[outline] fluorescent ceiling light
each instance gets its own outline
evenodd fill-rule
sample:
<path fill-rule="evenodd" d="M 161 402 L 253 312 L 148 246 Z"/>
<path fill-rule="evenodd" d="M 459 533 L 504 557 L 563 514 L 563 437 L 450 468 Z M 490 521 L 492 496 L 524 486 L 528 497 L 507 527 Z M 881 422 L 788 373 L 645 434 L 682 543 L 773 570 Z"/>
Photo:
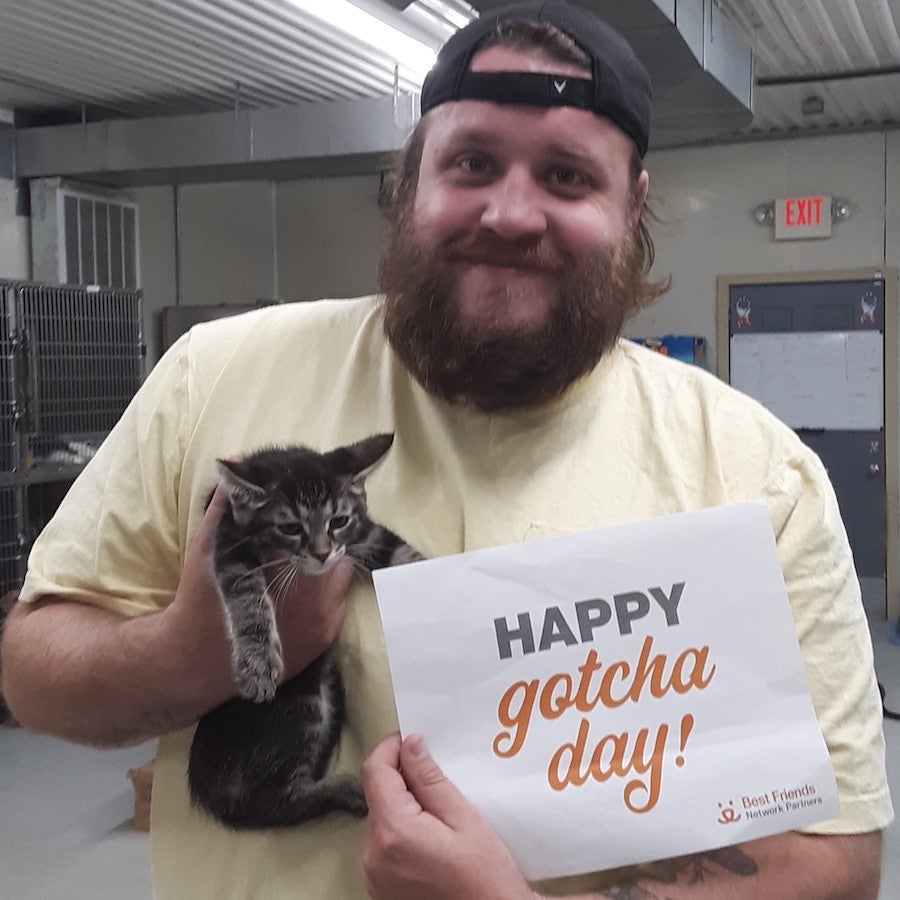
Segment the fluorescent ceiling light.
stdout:
<path fill-rule="evenodd" d="M 420 83 L 436 61 L 436 49 L 412 37 L 373 14 L 346 0 L 291 0 L 295 6 L 355 39 L 389 56 Z"/>

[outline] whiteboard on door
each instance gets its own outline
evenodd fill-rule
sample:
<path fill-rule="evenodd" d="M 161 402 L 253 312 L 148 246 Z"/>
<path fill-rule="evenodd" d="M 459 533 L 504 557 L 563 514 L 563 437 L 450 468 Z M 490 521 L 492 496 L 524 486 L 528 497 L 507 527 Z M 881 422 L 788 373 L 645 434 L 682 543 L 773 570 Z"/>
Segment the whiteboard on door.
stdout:
<path fill-rule="evenodd" d="M 851 331 L 847 332 L 807 332 L 734 334 L 730 342 L 731 385 L 759 401 L 792 428 L 843 430 L 877 430 L 883 428 L 883 335 L 877 331 Z"/>

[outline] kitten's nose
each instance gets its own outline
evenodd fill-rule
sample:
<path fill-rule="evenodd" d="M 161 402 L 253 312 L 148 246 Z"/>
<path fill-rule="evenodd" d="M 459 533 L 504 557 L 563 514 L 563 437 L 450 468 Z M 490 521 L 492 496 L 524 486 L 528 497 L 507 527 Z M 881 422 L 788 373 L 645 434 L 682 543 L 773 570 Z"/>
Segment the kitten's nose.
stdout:
<path fill-rule="evenodd" d="M 310 546 L 310 554 L 321 563 L 325 563 L 331 554 L 332 548 L 328 541 L 315 540 Z"/>

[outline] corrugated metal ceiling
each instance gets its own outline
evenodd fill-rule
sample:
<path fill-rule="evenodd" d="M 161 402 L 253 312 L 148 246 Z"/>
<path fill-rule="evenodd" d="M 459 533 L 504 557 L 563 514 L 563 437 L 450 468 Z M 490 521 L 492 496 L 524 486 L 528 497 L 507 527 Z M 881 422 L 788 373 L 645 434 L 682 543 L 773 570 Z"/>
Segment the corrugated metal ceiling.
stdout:
<path fill-rule="evenodd" d="M 893 0 L 717 0 L 722 10 L 744 29 L 756 53 L 758 83 L 754 107 L 755 117 L 747 133 L 758 135 L 885 127 L 900 124 L 900 4 Z M 809 108 L 822 111 L 803 112 L 804 100 L 811 100 Z"/>
<path fill-rule="evenodd" d="M 394 61 L 388 55 L 341 34 L 287 0 L 15 0 L 0 0 L 0 107 L 36 110 L 66 109 L 80 114 L 84 106 L 92 118 L 110 116 L 153 116 L 222 110 L 234 107 L 255 108 L 309 101 L 390 94 L 394 86 Z M 418 0 L 415 11 L 404 15 L 414 29 L 432 34 L 435 47 L 454 30 L 452 24 L 433 10 L 434 4 Z M 400 90 L 413 90 L 418 85 L 401 75 Z"/>
<path fill-rule="evenodd" d="M 337 33 L 287 0 L 0 0 L 0 106 L 36 115 L 64 109 L 76 117 L 144 117 L 388 94 L 394 87 L 394 62 L 389 56 Z M 758 80 L 753 124 L 741 133 L 743 137 L 891 126 L 900 122 L 900 4 L 894 0 L 713 0 L 717 7 L 744 30 L 756 52 Z M 416 0 L 402 16 L 412 20 L 414 29 L 432 34 L 436 45 L 453 27 L 433 11 L 433 0 Z M 803 101 L 814 95 L 822 101 L 822 113 L 803 114 Z M 401 78 L 400 89 L 413 90 L 415 83 Z M 801 79 L 798 83 L 779 83 L 788 78 Z"/>

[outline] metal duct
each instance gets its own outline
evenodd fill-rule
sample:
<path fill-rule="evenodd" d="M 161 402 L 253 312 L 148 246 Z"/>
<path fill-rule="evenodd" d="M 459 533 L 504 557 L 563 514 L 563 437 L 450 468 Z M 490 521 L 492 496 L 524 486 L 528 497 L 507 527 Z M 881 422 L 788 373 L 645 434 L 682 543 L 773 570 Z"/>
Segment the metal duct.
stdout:
<path fill-rule="evenodd" d="M 320 101 L 263 109 L 41 128 L 21 129 L 16 133 L 16 171 L 18 177 L 68 176 L 104 184 L 123 185 L 259 178 L 271 179 L 375 172 L 384 166 L 387 154 L 402 145 L 414 117 L 415 97 L 401 93 L 399 110 L 392 97 Z M 581 5 L 597 12 L 626 36 L 648 69 L 654 86 L 652 149 L 691 143 L 736 131 L 751 123 L 754 69 L 752 51 L 737 26 L 723 16 L 714 0 L 582 0 Z M 508 0 L 476 0 L 471 4 L 482 12 Z"/>
<path fill-rule="evenodd" d="M 651 149 L 697 142 L 740 129 L 751 122 L 754 74 L 753 52 L 740 29 L 722 14 L 714 0 L 571 0 L 576 4 L 592 10 L 626 37 L 649 72 L 654 91 Z M 508 0 L 471 0 L 472 5 L 481 12 L 507 4 Z"/>
<path fill-rule="evenodd" d="M 307 103 L 289 107 L 133 120 L 116 120 L 99 123 L 18 129 L 15 136 L 17 177 L 26 179 L 59 175 L 97 184 L 120 186 L 257 179 L 283 180 L 292 178 L 375 173 L 385 168 L 389 155 L 404 143 L 413 121 L 414 97 L 402 94 L 397 104 L 392 97 Z"/>

